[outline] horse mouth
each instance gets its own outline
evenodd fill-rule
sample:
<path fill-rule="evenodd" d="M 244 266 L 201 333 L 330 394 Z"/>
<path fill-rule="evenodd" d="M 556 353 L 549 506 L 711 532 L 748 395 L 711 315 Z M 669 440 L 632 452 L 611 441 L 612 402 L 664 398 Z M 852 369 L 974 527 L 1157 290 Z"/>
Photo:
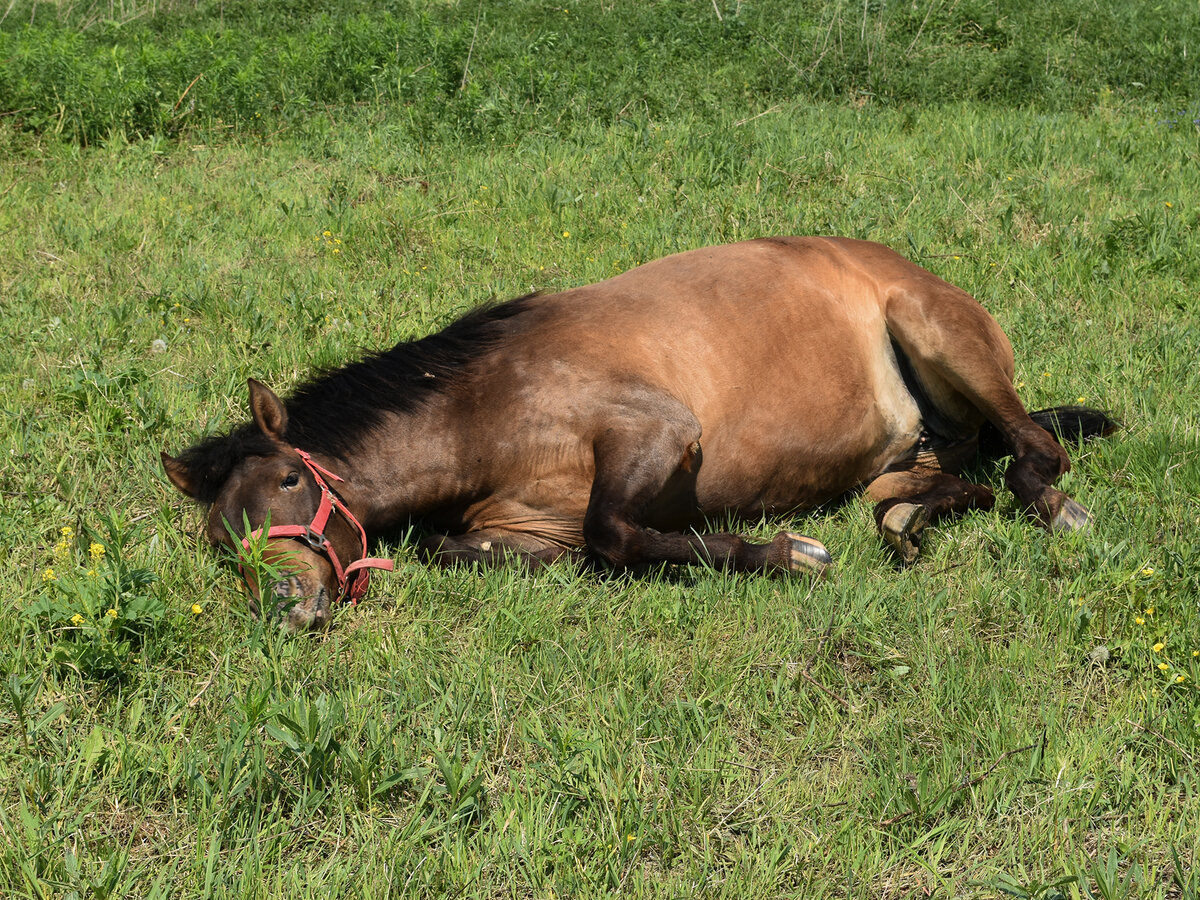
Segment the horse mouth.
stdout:
<path fill-rule="evenodd" d="M 325 585 L 318 583 L 315 591 L 306 588 L 302 580 L 295 574 L 271 584 L 270 595 L 274 602 L 270 615 L 283 629 L 292 634 L 310 630 L 326 629 L 332 621 L 332 611 L 328 591 Z M 260 618 L 265 598 L 251 596 L 250 609 L 255 618 Z"/>

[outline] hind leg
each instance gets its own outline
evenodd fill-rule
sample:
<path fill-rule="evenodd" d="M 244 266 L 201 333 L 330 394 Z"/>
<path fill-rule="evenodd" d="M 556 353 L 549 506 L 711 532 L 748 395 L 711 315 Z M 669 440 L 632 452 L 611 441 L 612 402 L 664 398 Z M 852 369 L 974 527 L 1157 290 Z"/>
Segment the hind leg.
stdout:
<path fill-rule="evenodd" d="M 1029 515 L 1046 528 L 1056 531 L 1083 528 L 1090 518 L 1085 509 L 1052 486 L 1058 477 L 1070 469 L 1069 459 L 1060 445 L 1028 415 L 1013 386 L 1014 365 L 1011 345 L 998 324 L 970 295 L 920 269 L 919 274 L 892 287 L 887 296 L 886 318 L 889 330 L 900 345 L 937 410 L 958 426 L 976 428 L 984 417 L 996 427 L 1014 456 L 1005 481 Z"/>
<path fill-rule="evenodd" d="M 675 400 L 648 391 L 605 417 L 609 425 L 594 441 L 595 474 L 583 529 L 588 550 L 612 566 L 627 567 L 658 563 L 702 563 L 740 571 L 765 570 L 822 573 L 832 560 L 820 541 L 784 531 L 767 544 L 752 543 L 733 533 L 662 533 L 644 525 L 654 503 L 680 475 L 687 476 L 701 464 L 699 423 L 691 411 Z"/>
<path fill-rule="evenodd" d="M 873 480 L 867 487 L 867 493 L 876 503 L 874 514 L 878 530 L 885 542 L 895 550 L 905 565 L 913 563 L 918 557 L 924 527 L 929 523 L 973 509 L 991 509 L 994 504 L 994 495 L 990 489 L 936 469 L 916 466 L 905 470 L 886 473 Z"/>

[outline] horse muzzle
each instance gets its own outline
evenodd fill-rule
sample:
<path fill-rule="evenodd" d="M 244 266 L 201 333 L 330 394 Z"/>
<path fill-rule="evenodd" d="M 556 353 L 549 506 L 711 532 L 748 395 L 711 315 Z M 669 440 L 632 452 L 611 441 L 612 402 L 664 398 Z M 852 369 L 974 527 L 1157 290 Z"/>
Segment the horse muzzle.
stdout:
<path fill-rule="evenodd" d="M 292 634 L 307 630 L 319 630 L 327 628 L 333 619 L 329 594 L 324 585 L 319 586 L 315 593 L 306 596 L 297 578 L 293 576 L 274 584 L 272 588 L 276 597 L 276 612 L 284 628 Z"/>
<path fill-rule="evenodd" d="M 322 630 L 328 627 L 332 620 L 332 610 L 329 590 L 316 578 L 306 578 L 293 574 L 281 578 L 259 593 L 257 599 L 251 591 L 250 608 L 255 617 L 261 616 L 264 610 L 290 634 L 311 630 Z"/>

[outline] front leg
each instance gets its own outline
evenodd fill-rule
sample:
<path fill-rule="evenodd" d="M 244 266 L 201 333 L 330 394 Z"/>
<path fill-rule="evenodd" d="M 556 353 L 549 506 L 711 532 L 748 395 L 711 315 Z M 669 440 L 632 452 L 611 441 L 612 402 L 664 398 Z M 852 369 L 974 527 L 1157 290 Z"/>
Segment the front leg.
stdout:
<path fill-rule="evenodd" d="M 498 566 L 515 561 L 532 570 L 541 568 L 561 559 L 581 561 L 583 556 L 579 551 L 570 549 L 530 534 L 494 528 L 468 532 L 457 536 L 431 535 L 418 543 L 418 552 L 426 560 L 442 566 L 461 564 L 480 566 Z"/>
<path fill-rule="evenodd" d="M 647 510 L 676 474 L 696 472 L 701 464 L 700 424 L 690 410 L 671 397 L 639 397 L 639 402 L 611 413 L 609 426 L 595 439 L 595 476 L 583 528 L 588 550 L 608 564 L 620 568 L 659 563 L 700 564 L 740 571 L 778 571 L 823 574 L 832 561 L 827 549 L 818 541 L 795 533 L 781 532 L 768 544 L 757 544 L 731 533 L 661 533 L 643 525 Z"/>

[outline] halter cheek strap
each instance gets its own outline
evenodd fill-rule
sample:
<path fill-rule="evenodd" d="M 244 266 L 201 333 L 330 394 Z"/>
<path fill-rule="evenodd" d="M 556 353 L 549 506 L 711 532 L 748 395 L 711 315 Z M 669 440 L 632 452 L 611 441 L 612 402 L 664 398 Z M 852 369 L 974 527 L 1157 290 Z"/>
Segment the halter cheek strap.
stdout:
<path fill-rule="evenodd" d="M 284 537 L 301 540 L 312 549 L 325 555 L 330 561 L 339 585 L 339 599 L 349 599 L 353 605 L 367 592 L 371 569 L 394 570 L 393 560 L 367 557 L 367 540 L 364 528 L 328 485 L 326 478 L 340 483 L 343 479 L 314 461 L 309 454 L 296 448 L 296 452 L 310 471 L 321 491 L 321 499 L 312 521 L 307 525 L 289 525 L 273 526 L 266 531 L 266 538 Z M 359 534 L 362 550 L 362 558 L 343 566 L 332 544 L 324 534 L 331 515 L 338 512 L 353 525 Z M 250 540 L 260 536 L 264 529 L 258 528 L 242 540 L 243 548 L 250 551 Z M 239 569 L 244 576 L 244 570 L 239 560 Z"/>

